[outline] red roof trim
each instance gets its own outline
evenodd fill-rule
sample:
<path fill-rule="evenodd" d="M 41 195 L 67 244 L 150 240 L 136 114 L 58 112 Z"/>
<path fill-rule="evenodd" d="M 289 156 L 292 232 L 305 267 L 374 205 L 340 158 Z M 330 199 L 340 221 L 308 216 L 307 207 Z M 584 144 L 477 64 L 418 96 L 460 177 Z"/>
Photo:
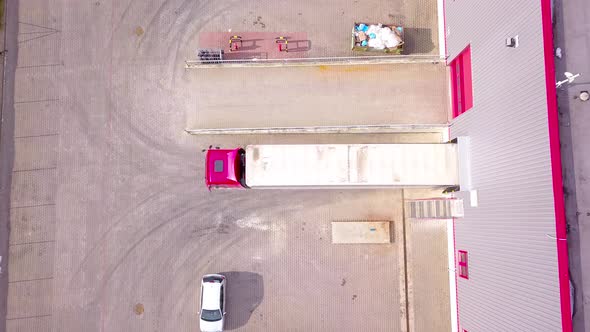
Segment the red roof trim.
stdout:
<path fill-rule="evenodd" d="M 568 254 L 565 212 L 563 192 L 562 172 L 559 129 L 559 122 L 557 105 L 553 41 L 553 28 L 552 23 L 551 0 L 541 0 L 541 8 L 544 46 L 545 70 L 548 117 L 550 152 L 552 169 L 552 173 L 556 227 L 558 268 L 562 323 L 562 331 L 572 331 L 572 325 L 569 280 L 569 267 Z"/>

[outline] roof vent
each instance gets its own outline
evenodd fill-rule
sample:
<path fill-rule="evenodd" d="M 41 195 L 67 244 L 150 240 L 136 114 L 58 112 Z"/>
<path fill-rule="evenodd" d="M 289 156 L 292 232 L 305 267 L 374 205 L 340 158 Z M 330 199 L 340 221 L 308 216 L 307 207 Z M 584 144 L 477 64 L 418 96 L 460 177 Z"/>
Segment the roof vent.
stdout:
<path fill-rule="evenodd" d="M 514 48 L 518 47 L 519 43 L 519 39 L 517 34 L 516 36 L 512 37 L 507 37 L 505 41 L 506 47 L 510 47 Z"/>

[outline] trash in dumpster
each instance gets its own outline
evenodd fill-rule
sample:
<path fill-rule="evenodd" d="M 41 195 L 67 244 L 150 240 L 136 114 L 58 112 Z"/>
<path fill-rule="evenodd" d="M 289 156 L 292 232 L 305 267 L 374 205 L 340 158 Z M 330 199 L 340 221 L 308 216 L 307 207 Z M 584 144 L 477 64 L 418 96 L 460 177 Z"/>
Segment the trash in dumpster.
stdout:
<path fill-rule="evenodd" d="M 381 51 L 388 53 L 401 54 L 403 50 L 403 27 L 392 25 L 356 23 L 355 22 L 352 32 L 352 49 L 359 51 Z"/>

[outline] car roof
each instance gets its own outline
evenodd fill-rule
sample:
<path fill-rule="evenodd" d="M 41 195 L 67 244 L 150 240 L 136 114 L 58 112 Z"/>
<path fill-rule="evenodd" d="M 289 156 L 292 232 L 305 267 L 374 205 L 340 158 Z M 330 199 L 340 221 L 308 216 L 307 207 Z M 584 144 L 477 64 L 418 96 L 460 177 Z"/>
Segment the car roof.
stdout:
<path fill-rule="evenodd" d="M 211 310 L 215 310 L 220 309 L 220 305 L 221 283 L 217 282 L 208 282 L 206 283 L 202 283 L 202 287 L 203 297 L 202 309 Z"/>

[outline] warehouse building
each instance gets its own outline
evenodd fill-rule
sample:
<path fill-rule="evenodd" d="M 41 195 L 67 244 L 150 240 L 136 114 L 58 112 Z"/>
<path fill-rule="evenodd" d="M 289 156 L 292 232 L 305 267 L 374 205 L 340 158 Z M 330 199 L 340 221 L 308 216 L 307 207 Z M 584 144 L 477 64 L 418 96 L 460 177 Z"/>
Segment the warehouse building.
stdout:
<path fill-rule="evenodd" d="M 466 137 L 469 143 L 468 155 L 470 177 L 455 195 L 464 201 L 464 217 L 454 221 L 457 327 L 458 331 L 570 331 L 572 327 L 570 291 L 559 134 L 553 47 L 551 0 L 531 1 L 462 1 L 447 0 L 444 4 L 444 32 L 447 60 L 451 75 L 450 83 L 453 114 L 450 129 L 450 138 Z"/>

